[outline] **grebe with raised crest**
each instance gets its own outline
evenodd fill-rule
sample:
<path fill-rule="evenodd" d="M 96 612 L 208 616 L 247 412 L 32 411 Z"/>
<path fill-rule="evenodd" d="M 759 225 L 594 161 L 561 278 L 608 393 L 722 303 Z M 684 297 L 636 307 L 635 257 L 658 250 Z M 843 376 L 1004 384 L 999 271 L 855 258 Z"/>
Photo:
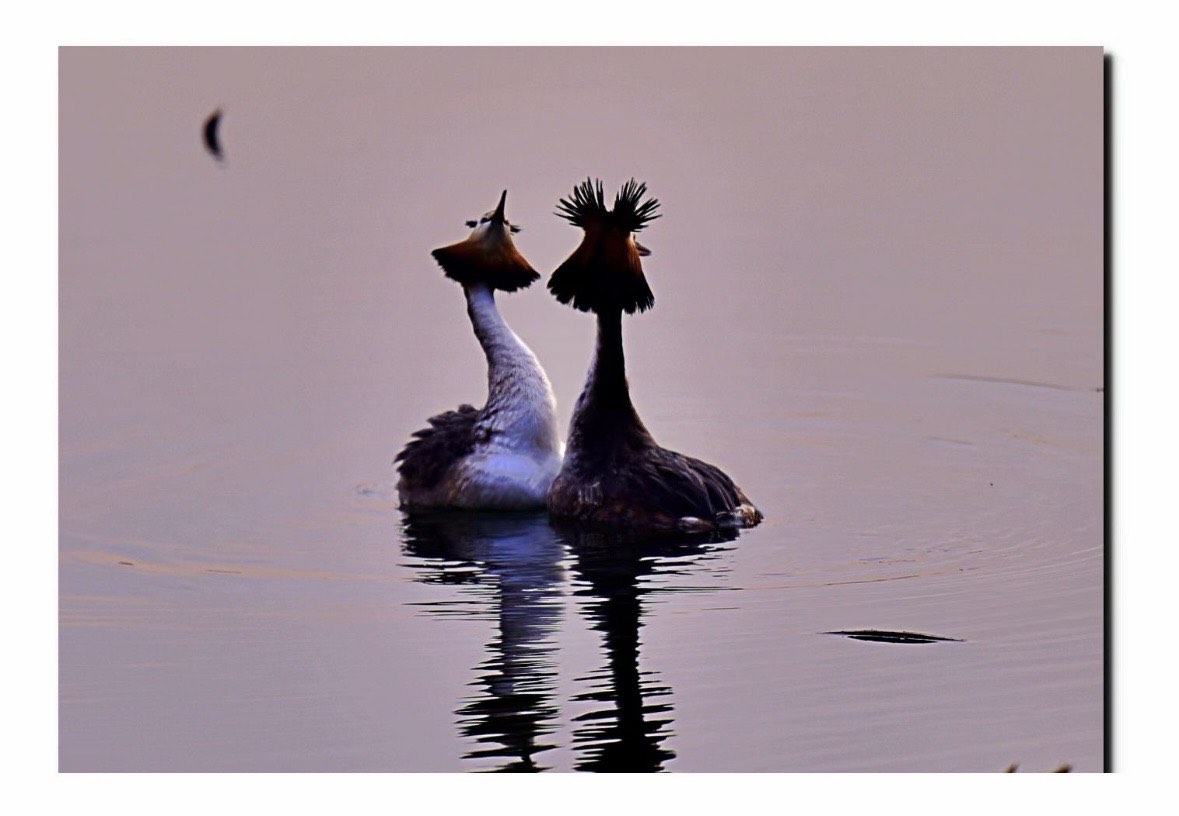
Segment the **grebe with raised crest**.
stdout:
<path fill-rule="evenodd" d="M 524 509 L 544 506 L 549 486 L 561 466 L 563 447 L 558 435 L 553 391 L 545 373 L 533 352 L 512 332 L 496 308 L 495 291 L 513 292 L 533 284 L 540 277 L 513 245 L 511 235 L 520 229 L 505 218 L 506 189 L 494 210 L 466 224 L 473 230 L 466 240 L 434 250 L 432 254 L 447 276 L 463 286 L 469 318 L 488 363 L 488 397 L 480 410 L 466 404 L 428 419 L 429 426 L 413 434 L 413 438 L 396 457 L 399 497 L 402 508 Z"/>
<path fill-rule="evenodd" d="M 655 301 L 643 272 L 641 258 L 651 253 L 635 241 L 634 235 L 657 217 L 658 200 L 645 198 L 647 186 L 632 179 L 618 192 L 612 210 L 606 210 L 601 180 L 593 183 L 588 179 L 575 188 L 571 197 L 559 201 L 557 214 L 585 232 L 579 247 L 551 276 L 547 286 L 559 302 L 596 314 L 598 326 L 596 350 L 586 383 L 575 407 L 563 464 L 548 493 L 548 507 L 553 516 L 611 527 L 641 528 L 654 531 L 703 532 L 752 526 L 762 521 L 762 515 L 724 472 L 710 464 L 658 446 L 641 420 L 630 399 L 622 342 L 622 315 L 651 309 Z"/>

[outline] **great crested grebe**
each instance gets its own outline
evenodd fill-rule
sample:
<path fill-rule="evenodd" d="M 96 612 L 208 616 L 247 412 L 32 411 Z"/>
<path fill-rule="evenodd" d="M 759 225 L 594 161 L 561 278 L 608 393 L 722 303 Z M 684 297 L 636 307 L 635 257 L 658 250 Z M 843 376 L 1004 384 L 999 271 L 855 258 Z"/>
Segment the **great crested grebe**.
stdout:
<path fill-rule="evenodd" d="M 548 493 L 548 507 L 554 516 L 614 527 L 633 527 L 664 531 L 699 532 L 753 526 L 763 517 L 731 479 L 714 465 L 659 447 L 643 424 L 631 402 L 625 371 L 621 325 L 623 312 L 646 311 L 655 301 L 644 275 L 640 258 L 651 253 L 634 241 L 634 235 L 656 217 L 657 200 L 643 200 L 647 185 L 630 180 L 620 190 L 610 211 L 606 210 L 601 182 L 587 180 L 575 188 L 570 199 L 560 199 L 557 214 L 585 231 L 578 249 L 552 274 L 547 286 L 559 302 L 598 315 L 597 347 L 586 383 L 574 410 L 564 462 Z"/>
<path fill-rule="evenodd" d="M 513 245 L 511 234 L 520 230 L 505 219 L 506 189 L 494 211 L 466 224 L 473 228 L 467 240 L 432 251 L 446 276 L 462 284 L 467 303 L 467 312 L 488 362 L 488 397 L 481 410 L 466 404 L 428 419 L 429 427 L 417 432 L 396 458 L 399 473 L 398 492 L 402 508 L 524 509 L 544 506 L 548 489 L 562 462 L 562 448 L 557 429 L 554 393 L 535 354 L 510 330 L 495 306 L 494 291 L 511 292 L 531 284 L 540 277 Z"/>

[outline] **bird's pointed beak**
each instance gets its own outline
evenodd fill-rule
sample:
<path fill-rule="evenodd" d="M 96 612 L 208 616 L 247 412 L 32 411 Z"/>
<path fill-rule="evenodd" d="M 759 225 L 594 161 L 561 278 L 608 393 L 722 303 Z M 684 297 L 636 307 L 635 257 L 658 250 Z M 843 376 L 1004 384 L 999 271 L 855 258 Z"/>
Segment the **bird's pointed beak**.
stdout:
<path fill-rule="evenodd" d="M 646 257 L 650 255 L 651 251 L 637 241 L 634 241 L 634 244 L 638 253 L 640 257 Z"/>
<path fill-rule="evenodd" d="M 497 225 L 502 225 L 505 220 L 505 209 L 507 190 L 504 190 L 497 206 L 491 217 L 491 223 Z"/>

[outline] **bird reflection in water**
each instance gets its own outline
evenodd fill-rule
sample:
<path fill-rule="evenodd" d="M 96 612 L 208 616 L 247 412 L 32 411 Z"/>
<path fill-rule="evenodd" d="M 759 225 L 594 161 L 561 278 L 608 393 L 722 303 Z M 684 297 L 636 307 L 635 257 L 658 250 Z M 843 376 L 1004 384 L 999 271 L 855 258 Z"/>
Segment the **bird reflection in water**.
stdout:
<path fill-rule="evenodd" d="M 546 514 L 451 512 L 407 515 L 404 524 L 404 546 L 406 553 L 421 560 L 414 564 L 423 582 L 468 585 L 479 598 L 473 610 L 469 604 L 430 604 L 433 611 L 442 614 L 474 614 L 481 617 L 490 610 L 499 626 L 486 648 L 487 657 L 476 669 L 475 691 L 456 711 L 460 730 L 478 745 L 463 756 L 469 760 L 501 762 L 493 770 L 527 772 L 545 770 L 533 757 L 554 747 L 543 739 L 551 732 L 558 710 L 553 701 L 556 674 L 554 634 L 560 623 L 564 549 L 549 527 Z"/>
<path fill-rule="evenodd" d="M 607 665 L 579 680 L 591 686 L 573 699 L 598 703 L 603 707 L 575 716 L 574 745 L 578 754 L 576 770 L 602 772 L 659 772 L 676 754 L 663 745 L 671 732 L 671 689 L 657 682 L 657 673 L 639 670 L 640 631 L 644 609 L 643 596 L 652 592 L 673 590 L 662 580 L 654 586 L 650 578 L 682 575 L 705 560 L 705 556 L 725 548 L 717 545 L 737 537 L 737 531 L 729 530 L 687 538 L 644 540 L 616 532 L 597 532 L 563 524 L 557 527 L 574 555 L 575 594 L 586 598 L 581 610 L 593 629 L 602 632 Z"/>
<path fill-rule="evenodd" d="M 468 600 L 425 603 L 433 614 L 489 618 L 498 624 L 472 684 L 476 691 L 456 709 L 460 731 L 477 743 L 463 759 L 496 762 L 496 771 L 542 771 L 537 755 L 556 747 L 551 738 L 559 713 L 556 695 L 558 657 L 555 636 L 561 624 L 566 558 L 571 562 L 578 607 L 591 628 L 603 634 L 605 666 L 575 681 L 589 688 L 571 698 L 583 712 L 572 716 L 576 770 L 606 772 L 660 771 L 675 754 L 663 744 L 671 734 L 671 688 L 658 684 L 656 673 L 639 671 L 640 630 L 648 593 L 711 587 L 673 587 L 666 580 L 699 571 L 699 565 L 725 548 L 722 543 L 738 536 L 736 531 L 672 539 L 644 540 L 616 532 L 593 531 L 567 523 L 551 522 L 545 514 L 446 512 L 405 516 L 403 545 L 421 582 L 459 585 L 471 593 Z"/>

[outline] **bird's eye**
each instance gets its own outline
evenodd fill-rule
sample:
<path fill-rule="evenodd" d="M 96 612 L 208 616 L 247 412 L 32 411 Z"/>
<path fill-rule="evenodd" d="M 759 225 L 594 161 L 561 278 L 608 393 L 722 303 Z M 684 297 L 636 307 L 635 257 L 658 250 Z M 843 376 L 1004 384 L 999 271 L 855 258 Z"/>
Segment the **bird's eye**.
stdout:
<path fill-rule="evenodd" d="M 488 216 L 484 216 L 480 219 L 480 223 L 486 223 L 490 220 Z"/>
<path fill-rule="evenodd" d="M 466 227 L 473 228 L 477 227 L 478 224 L 479 223 L 473 220 L 469 220 L 465 222 Z"/>

